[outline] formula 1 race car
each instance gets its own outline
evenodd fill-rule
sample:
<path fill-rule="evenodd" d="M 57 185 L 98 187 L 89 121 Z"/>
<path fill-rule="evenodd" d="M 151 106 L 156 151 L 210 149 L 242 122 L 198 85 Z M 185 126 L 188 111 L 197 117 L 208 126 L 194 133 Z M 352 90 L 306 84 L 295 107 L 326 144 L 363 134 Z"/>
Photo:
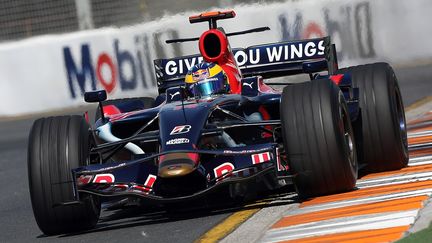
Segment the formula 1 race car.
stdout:
<path fill-rule="evenodd" d="M 92 91 L 84 94 L 86 102 L 99 102 L 95 124 L 90 126 L 88 115 L 43 118 L 35 121 L 29 137 L 28 158 L 29 182 L 34 215 L 41 230 L 48 235 L 94 228 L 100 215 L 101 201 L 112 202 L 112 198 L 138 198 L 143 205 L 166 205 L 208 198 L 217 192 L 224 192 L 233 199 L 242 198 L 260 191 L 276 190 L 293 183 L 300 198 L 306 198 L 354 190 L 359 168 L 372 172 L 398 169 L 407 165 L 408 157 L 406 125 L 403 104 L 396 77 L 391 67 L 384 62 L 338 69 L 335 47 L 328 37 L 260 45 L 242 49 L 231 49 L 227 37 L 236 35 L 270 30 L 266 27 L 226 34 L 217 24 L 217 20 L 236 17 L 234 11 L 206 13 L 188 18 L 191 23 L 209 22 L 209 29 L 198 38 L 169 40 L 168 43 L 198 40 L 200 54 L 169 59 L 154 60 L 159 93 L 156 99 L 147 97 L 107 100 L 106 91 Z M 218 64 L 229 82 L 229 88 L 226 92 L 194 93 L 186 87 L 185 76 L 201 77 L 213 72 L 209 69 L 190 73 L 191 68 L 202 61 Z M 302 73 L 309 74 L 310 79 L 302 83 L 272 82 L 267 80 Z M 283 87 L 282 93 L 271 87 Z M 201 83 L 209 89 L 208 80 Z"/>

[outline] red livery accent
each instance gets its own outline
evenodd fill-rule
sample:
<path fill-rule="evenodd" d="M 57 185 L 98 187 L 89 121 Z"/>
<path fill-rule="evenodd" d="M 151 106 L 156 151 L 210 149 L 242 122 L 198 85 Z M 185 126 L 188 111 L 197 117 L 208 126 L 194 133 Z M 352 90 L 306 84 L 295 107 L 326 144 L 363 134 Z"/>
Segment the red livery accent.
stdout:
<path fill-rule="evenodd" d="M 89 119 L 88 111 L 87 111 L 84 113 L 84 117 L 87 123 L 90 124 Z"/>
<path fill-rule="evenodd" d="M 270 161 L 270 152 L 266 152 L 262 153 L 256 154 L 251 155 L 252 159 L 252 163 L 254 164 L 257 164 L 265 162 Z"/>
<path fill-rule="evenodd" d="M 93 177 L 92 175 L 81 175 L 77 180 L 77 185 L 81 186 L 84 185 L 89 184 L 91 181 Z"/>
<path fill-rule="evenodd" d="M 106 116 L 110 116 L 120 114 L 121 112 L 116 106 L 112 105 L 105 105 L 107 106 L 103 106 L 104 115 Z"/>
<path fill-rule="evenodd" d="M 330 79 L 337 85 L 339 85 L 342 80 L 344 76 L 343 74 L 336 74 L 338 75 L 334 75 L 330 76 Z"/>
<path fill-rule="evenodd" d="M 265 107 L 261 105 L 258 110 L 261 115 L 263 120 L 270 120 L 271 118 L 270 114 L 268 112 Z M 272 133 L 266 132 L 262 132 L 262 138 L 269 138 L 273 136 Z M 265 127 L 265 128 L 271 131 L 272 130 L 272 126 L 270 125 L 266 126 Z"/>
<path fill-rule="evenodd" d="M 281 164 L 280 153 L 279 148 L 276 148 L 276 153 L 277 167 L 278 171 L 288 171 L 289 168 L 288 167 Z"/>
<path fill-rule="evenodd" d="M 151 190 L 143 186 L 138 185 L 134 185 L 130 188 L 133 190 L 136 190 L 140 192 L 146 193 L 146 194 Z"/>
<path fill-rule="evenodd" d="M 116 180 L 115 179 L 114 175 L 110 174 L 97 174 L 94 179 L 93 182 L 94 183 L 112 183 Z"/>
<path fill-rule="evenodd" d="M 151 192 L 153 186 L 157 178 L 155 175 L 149 174 L 149 175 L 146 180 L 143 186 L 139 185 L 135 185 L 131 186 L 131 189 L 134 190 L 148 194 L 150 192 Z"/>
<path fill-rule="evenodd" d="M 197 166 L 199 163 L 199 154 L 197 153 L 187 153 L 187 155 Z"/>
<path fill-rule="evenodd" d="M 214 169 L 215 177 L 217 178 L 217 182 L 218 181 L 230 175 L 231 173 L 234 169 L 235 168 L 233 164 L 228 162 L 227 162 L 220 165 L 215 168 Z"/>
<path fill-rule="evenodd" d="M 154 184 L 157 178 L 157 176 L 150 174 L 149 175 L 146 180 L 144 184 L 146 192 L 149 193 L 151 191 Z"/>
<path fill-rule="evenodd" d="M 260 75 L 258 78 L 258 83 L 259 91 L 265 93 L 276 93 L 278 92 L 274 90 L 274 89 L 269 86 L 265 84 L 263 79 Z"/>

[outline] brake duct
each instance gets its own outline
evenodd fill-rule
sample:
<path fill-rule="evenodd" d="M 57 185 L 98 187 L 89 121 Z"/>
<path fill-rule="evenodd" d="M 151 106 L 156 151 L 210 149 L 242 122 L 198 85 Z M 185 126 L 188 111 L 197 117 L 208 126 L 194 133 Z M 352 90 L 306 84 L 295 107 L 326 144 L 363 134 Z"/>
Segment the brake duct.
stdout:
<path fill-rule="evenodd" d="M 121 140 L 123 140 L 119 138 L 112 134 L 111 128 L 111 124 L 112 123 L 108 122 L 107 123 L 101 126 L 96 129 L 97 134 L 99 137 L 107 142 L 116 142 Z M 135 154 L 143 154 L 145 153 L 140 147 L 133 143 L 129 142 L 124 146 L 124 147 L 131 152 Z"/>

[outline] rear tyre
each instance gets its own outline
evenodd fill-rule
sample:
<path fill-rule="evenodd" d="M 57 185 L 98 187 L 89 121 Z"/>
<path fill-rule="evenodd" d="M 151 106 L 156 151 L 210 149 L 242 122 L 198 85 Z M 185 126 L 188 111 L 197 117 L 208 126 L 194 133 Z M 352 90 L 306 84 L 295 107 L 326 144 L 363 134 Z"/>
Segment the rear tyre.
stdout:
<path fill-rule="evenodd" d="M 71 169 L 86 165 L 89 151 L 89 126 L 81 116 L 64 116 L 62 117 L 52 117 L 39 119 L 35 121 L 31 130 L 29 138 L 28 155 L 28 164 L 29 184 L 31 200 L 34 214 L 37 224 L 44 234 L 51 235 L 90 229 L 96 225 L 100 214 L 100 203 L 97 197 L 86 195 L 80 195 L 81 203 L 67 206 L 59 206 L 59 203 L 69 202 L 74 201 L 73 186 Z"/>
<path fill-rule="evenodd" d="M 142 109 L 147 109 L 153 107 L 155 103 L 155 99 L 151 97 L 139 97 L 135 98 L 131 98 L 115 99 L 103 101 L 102 104 L 103 106 L 112 105 L 116 106 L 121 112 L 129 112 Z M 95 122 L 101 118 L 100 109 L 100 107 L 97 107 L 97 110 L 95 116 Z"/>
<path fill-rule="evenodd" d="M 341 69 L 337 72 L 344 73 L 349 73 L 353 81 L 353 87 L 359 88 L 360 93 L 361 131 L 362 136 L 359 139 L 361 149 L 359 155 L 359 160 L 367 164 L 369 172 L 375 172 L 400 169 L 406 166 L 408 162 L 408 149 L 406 125 L 403 102 L 395 73 L 388 63 L 375 63 Z"/>
<path fill-rule="evenodd" d="M 356 149 L 353 132 L 346 103 L 343 95 L 339 88 L 330 80 L 318 80 L 285 87 L 282 94 L 280 111 L 284 144 L 288 158 L 290 170 L 295 174 L 295 183 L 299 196 L 304 198 L 347 191 L 354 189 L 357 177 L 357 164 Z"/>

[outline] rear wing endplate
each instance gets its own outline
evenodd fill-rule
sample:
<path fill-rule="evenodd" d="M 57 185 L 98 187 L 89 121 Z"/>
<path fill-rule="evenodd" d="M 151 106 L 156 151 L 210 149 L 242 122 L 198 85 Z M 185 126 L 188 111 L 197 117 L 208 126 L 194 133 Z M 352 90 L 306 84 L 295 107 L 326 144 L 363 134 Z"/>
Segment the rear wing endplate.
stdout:
<path fill-rule="evenodd" d="M 264 78 L 272 78 L 298 74 L 303 73 L 314 73 L 328 70 L 329 74 L 334 74 L 338 68 L 335 45 L 331 44 L 330 37 L 320 38 L 296 41 L 283 42 L 253 46 L 243 49 L 233 49 L 234 55 L 244 77 L 260 75 Z M 156 77 L 159 90 L 163 92 L 167 88 L 183 84 L 185 75 L 189 69 L 204 59 L 199 55 L 192 55 L 169 59 L 158 59 L 154 61 Z"/>

